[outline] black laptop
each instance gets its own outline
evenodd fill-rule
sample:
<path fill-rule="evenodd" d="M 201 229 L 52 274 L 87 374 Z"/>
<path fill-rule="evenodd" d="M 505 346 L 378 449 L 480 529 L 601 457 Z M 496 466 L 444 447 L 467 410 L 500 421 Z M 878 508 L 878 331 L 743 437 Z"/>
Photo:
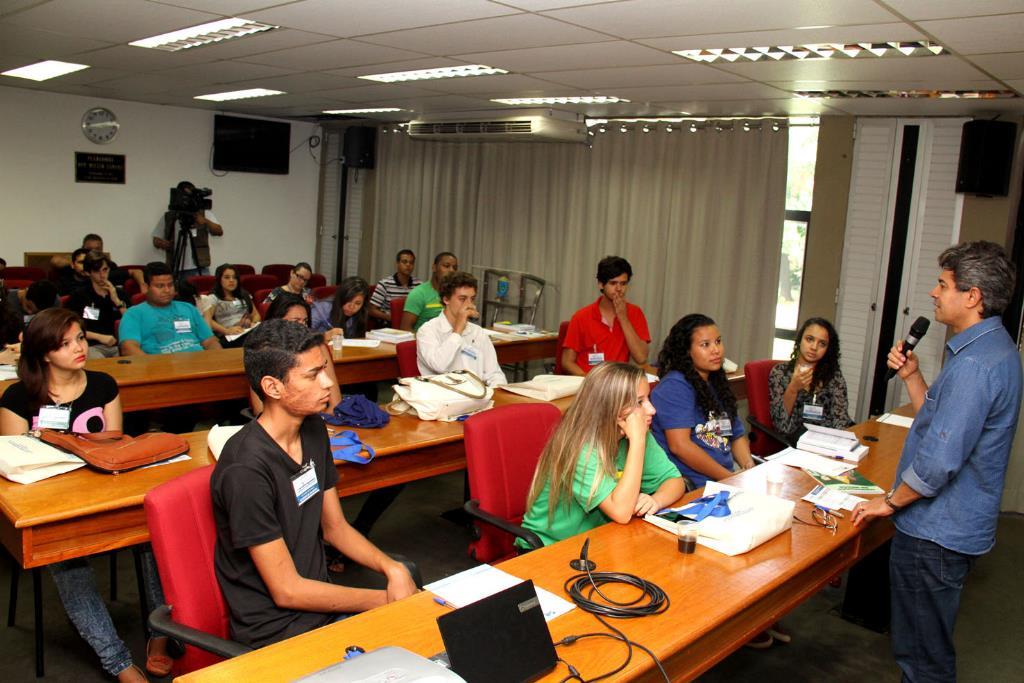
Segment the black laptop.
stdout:
<path fill-rule="evenodd" d="M 532 580 L 528 580 L 439 617 L 438 625 L 452 670 L 469 683 L 520 683 L 536 680 L 553 669 L 558 658 Z"/>

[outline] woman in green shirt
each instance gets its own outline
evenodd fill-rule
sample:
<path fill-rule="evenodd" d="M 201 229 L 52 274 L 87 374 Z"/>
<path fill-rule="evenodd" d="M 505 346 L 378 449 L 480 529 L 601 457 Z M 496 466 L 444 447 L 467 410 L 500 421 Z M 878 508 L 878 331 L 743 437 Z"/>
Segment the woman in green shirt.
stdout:
<path fill-rule="evenodd" d="M 528 499 L 523 526 L 535 532 L 546 545 L 592 529 L 611 520 L 625 524 L 634 517 L 657 511 L 677 501 L 684 494 L 684 484 L 680 474 L 648 431 L 655 411 L 649 399 L 650 387 L 642 369 L 622 363 L 604 363 L 588 373 L 577 395 L 540 457 Z"/>

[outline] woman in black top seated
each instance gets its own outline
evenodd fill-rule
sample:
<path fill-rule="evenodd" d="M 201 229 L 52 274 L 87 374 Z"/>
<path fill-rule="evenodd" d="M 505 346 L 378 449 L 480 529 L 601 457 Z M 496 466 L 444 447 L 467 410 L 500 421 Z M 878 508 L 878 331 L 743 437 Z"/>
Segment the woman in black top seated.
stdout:
<path fill-rule="evenodd" d="M 25 330 L 18 370 L 19 382 L 9 386 L 0 399 L 0 433 L 7 435 L 21 434 L 32 429 L 51 428 L 83 433 L 122 429 L 122 411 L 116 382 L 108 374 L 84 370 L 88 348 L 82 319 L 72 311 L 60 308 L 45 309 L 34 317 Z M 133 664 L 131 653 L 118 635 L 97 588 L 92 568 L 84 557 L 48 565 L 69 618 L 100 658 L 103 669 L 120 681 L 146 681 L 145 675 Z M 170 672 L 171 660 L 166 654 L 166 638 L 153 638 L 148 645 L 147 670 L 162 677 Z M 152 555 L 143 553 L 143 572 L 150 605 L 163 604 L 163 597 Z"/>
<path fill-rule="evenodd" d="M 839 365 L 840 355 L 839 339 L 833 325 L 823 318 L 810 318 L 800 327 L 790 361 L 774 366 L 769 375 L 770 410 L 775 429 L 789 436 L 798 437 L 805 422 L 841 429 L 851 425 L 848 406 L 847 386 Z"/>

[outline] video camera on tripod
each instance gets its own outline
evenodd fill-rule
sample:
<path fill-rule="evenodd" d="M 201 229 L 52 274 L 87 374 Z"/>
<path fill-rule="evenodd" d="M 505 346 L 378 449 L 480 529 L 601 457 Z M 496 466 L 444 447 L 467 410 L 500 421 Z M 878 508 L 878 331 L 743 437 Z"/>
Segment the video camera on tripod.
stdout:
<path fill-rule="evenodd" d="M 199 264 L 192 238 L 192 232 L 195 227 L 195 216 L 198 212 L 212 209 L 212 190 L 208 188 L 196 188 L 191 182 L 183 181 L 175 187 L 170 188 L 170 198 L 167 211 L 174 213 L 174 221 L 178 226 L 174 240 L 172 263 L 172 271 L 176 280 L 184 266 L 186 252 L 192 254 L 192 264 Z"/>

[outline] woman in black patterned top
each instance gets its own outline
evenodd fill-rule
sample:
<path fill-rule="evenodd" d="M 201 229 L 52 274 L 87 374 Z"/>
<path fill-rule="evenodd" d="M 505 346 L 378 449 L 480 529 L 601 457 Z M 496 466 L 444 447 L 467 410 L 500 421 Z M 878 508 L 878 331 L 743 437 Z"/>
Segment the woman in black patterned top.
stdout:
<path fill-rule="evenodd" d="M 853 424 L 849 416 L 847 385 L 839 367 L 840 351 L 838 336 L 832 324 L 823 318 L 810 318 L 800 327 L 790 361 L 776 365 L 769 374 L 770 410 L 775 429 L 787 435 L 798 436 L 805 422 L 841 429 Z"/>

